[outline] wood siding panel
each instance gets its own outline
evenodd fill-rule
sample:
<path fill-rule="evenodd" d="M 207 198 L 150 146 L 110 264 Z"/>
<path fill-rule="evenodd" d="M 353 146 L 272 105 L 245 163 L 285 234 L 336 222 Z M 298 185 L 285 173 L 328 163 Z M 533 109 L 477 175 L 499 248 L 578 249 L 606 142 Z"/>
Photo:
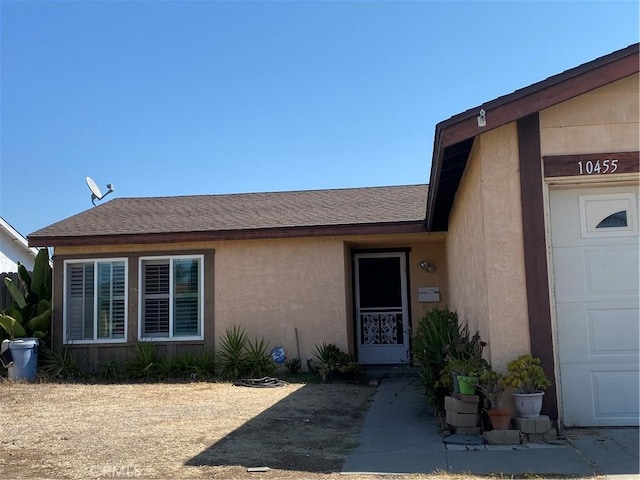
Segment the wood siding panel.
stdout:
<path fill-rule="evenodd" d="M 542 165 L 541 158 L 539 113 L 535 113 L 517 121 L 519 147 L 524 249 L 525 255 L 526 283 L 531 349 L 531 354 L 540 358 L 543 367 L 549 378 L 555 378 L 554 345 L 553 341 L 550 296 L 548 284 L 548 274 L 544 212 Z M 546 392 L 543 405 L 543 412 L 554 419 L 558 419 L 557 391 L 553 383 Z"/>

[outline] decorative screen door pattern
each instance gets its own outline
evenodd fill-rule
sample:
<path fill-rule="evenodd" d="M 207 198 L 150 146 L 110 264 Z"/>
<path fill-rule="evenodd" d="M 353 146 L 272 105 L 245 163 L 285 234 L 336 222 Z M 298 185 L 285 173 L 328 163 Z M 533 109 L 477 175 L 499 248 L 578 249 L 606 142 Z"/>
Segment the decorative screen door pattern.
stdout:
<path fill-rule="evenodd" d="M 408 345 L 405 331 L 408 327 L 405 253 L 377 253 L 375 254 L 356 254 L 355 261 L 357 334 L 359 347 L 359 362 L 367 364 L 401 363 L 408 361 Z"/>

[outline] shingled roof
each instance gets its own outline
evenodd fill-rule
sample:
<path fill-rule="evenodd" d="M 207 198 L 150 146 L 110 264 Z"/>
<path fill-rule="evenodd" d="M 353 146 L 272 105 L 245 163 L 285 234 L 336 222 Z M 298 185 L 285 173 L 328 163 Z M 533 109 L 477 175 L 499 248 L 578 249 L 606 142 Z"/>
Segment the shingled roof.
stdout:
<path fill-rule="evenodd" d="M 134 198 L 117 198 L 34 232 L 27 237 L 31 246 L 45 246 L 140 243 L 218 239 L 262 238 L 367 233 L 404 233 L 424 231 L 427 191 L 427 185 L 400 186 L 262 193 Z"/>

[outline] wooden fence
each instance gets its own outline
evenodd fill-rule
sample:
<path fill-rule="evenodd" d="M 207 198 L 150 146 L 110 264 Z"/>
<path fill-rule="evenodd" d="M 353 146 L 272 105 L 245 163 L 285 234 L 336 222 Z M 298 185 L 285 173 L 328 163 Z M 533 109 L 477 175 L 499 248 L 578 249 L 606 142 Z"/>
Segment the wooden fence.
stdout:
<path fill-rule="evenodd" d="M 4 282 L 4 278 L 7 277 L 11 278 L 14 283 L 18 286 L 20 290 L 24 292 L 24 290 L 22 287 L 22 283 L 20 282 L 18 274 L 14 272 L 6 272 L 4 273 L 0 273 L 0 312 L 4 311 L 12 302 L 12 298 L 9 291 Z"/>

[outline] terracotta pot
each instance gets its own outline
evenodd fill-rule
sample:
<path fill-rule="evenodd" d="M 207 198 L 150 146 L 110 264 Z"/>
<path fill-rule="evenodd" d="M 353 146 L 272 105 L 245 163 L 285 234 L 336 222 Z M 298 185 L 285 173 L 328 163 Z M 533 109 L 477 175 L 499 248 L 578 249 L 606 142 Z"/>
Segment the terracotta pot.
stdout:
<path fill-rule="evenodd" d="M 542 400 L 545 392 L 538 392 L 536 393 L 527 394 L 521 393 L 514 393 L 512 394 L 518 417 L 527 418 L 535 418 L 539 417 L 542 406 Z"/>
<path fill-rule="evenodd" d="M 496 430 L 507 430 L 510 428 L 511 416 L 511 411 L 507 409 L 499 409 L 497 410 L 487 410 L 487 414 L 489 415 L 493 429 Z"/>

